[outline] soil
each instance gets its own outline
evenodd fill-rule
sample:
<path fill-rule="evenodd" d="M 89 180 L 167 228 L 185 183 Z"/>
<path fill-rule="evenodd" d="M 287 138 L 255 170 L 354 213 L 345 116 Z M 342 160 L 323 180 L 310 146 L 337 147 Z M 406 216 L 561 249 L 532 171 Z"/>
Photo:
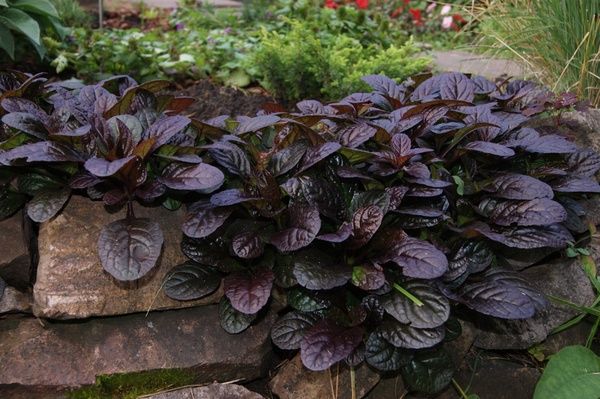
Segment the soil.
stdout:
<path fill-rule="evenodd" d="M 222 86 L 208 79 L 199 81 L 193 82 L 192 85 L 176 91 L 176 94 L 180 95 L 193 97 L 197 99 L 196 103 L 189 107 L 189 111 L 194 113 L 194 116 L 202 120 L 211 118 L 222 115 L 243 116 L 253 116 L 267 104 L 275 101 L 264 89 L 257 87 L 253 87 L 244 90 L 236 88 Z"/>

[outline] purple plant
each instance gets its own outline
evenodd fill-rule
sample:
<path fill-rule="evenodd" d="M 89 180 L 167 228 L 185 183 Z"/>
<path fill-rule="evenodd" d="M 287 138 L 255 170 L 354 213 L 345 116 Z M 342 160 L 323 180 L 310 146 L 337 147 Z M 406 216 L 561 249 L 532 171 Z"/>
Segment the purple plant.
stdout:
<path fill-rule="evenodd" d="M 558 134 L 536 131 L 523 111 L 529 109 L 539 89 L 529 82 L 513 81 L 497 85 L 483 78 L 449 73 L 399 84 L 381 75 L 364 78 L 374 92 L 353 94 L 332 105 L 307 100 L 297 104 L 298 112 L 261 113 L 257 117 L 219 118 L 203 122 L 195 121 L 195 127 L 210 141 L 202 146 L 227 175 L 224 189 L 190 206 L 183 230 L 185 237 L 182 247 L 190 261 L 173 269 L 164 286 L 167 296 L 188 301 L 211 293 L 223 279 L 225 296 L 221 304 L 221 324 L 230 334 L 244 330 L 265 309 L 274 290 L 285 300 L 287 310 L 272 329 L 272 341 L 283 350 L 300 350 L 302 361 L 310 370 L 323 370 L 343 360 L 353 366 L 363 361 L 382 371 L 401 371 L 409 387 L 428 392 L 441 390 L 451 379 L 450 362 L 442 343 L 455 336 L 456 324 L 450 305 L 459 305 L 483 316 L 507 319 L 528 319 L 547 304 L 543 296 L 532 288 L 515 272 L 568 246 L 586 229 L 578 199 L 600 191 L 594 175 L 600 168 L 600 157 L 590 150 L 582 149 Z"/>

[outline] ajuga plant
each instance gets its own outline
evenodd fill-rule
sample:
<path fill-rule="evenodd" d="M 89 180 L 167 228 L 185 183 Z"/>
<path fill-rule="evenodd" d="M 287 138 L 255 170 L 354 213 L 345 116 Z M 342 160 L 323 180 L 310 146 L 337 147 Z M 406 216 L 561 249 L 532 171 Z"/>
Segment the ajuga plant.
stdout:
<path fill-rule="evenodd" d="M 47 85 L 37 103 L 24 97 L 4 95 L 1 105 L 6 114 L 1 118 L 10 137 L 0 144 L 0 165 L 15 180 L 5 185 L 4 192 L 18 191 L 11 197 L 2 199 L 0 208 L 9 207 L 14 211 L 19 205 L 14 197 L 30 196 L 25 211 L 34 222 L 46 222 L 62 209 L 74 190 L 103 201 L 109 207 L 126 206 L 127 218 L 110 223 L 103 228 L 98 239 L 99 257 L 105 270 L 119 281 L 138 280 L 156 265 L 162 249 L 163 236 L 159 225 L 153 220 L 135 217 L 133 202 L 139 201 L 145 204 L 160 203 L 173 196 L 172 192 L 185 191 L 192 197 L 197 193 L 209 193 L 220 187 L 225 177 L 220 170 L 203 162 L 194 149 L 196 139 L 188 128 L 191 119 L 175 114 L 190 103 L 191 99 L 157 94 L 170 85 L 166 81 L 152 81 L 139 85 L 129 77 L 120 76 L 93 85 L 70 89 L 57 84 Z"/>
<path fill-rule="evenodd" d="M 191 260 L 174 268 L 165 281 L 165 294 L 179 300 L 193 300 L 215 291 L 222 282 L 221 323 L 226 332 L 237 333 L 248 327 L 272 299 L 285 305 L 271 332 L 274 344 L 285 350 L 298 350 L 306 368 L 322 371 L 341 361 L 354 366 L 364 361 L 380 371 L 400 371 L 411 388 L 430 393 L 441 389 L 452 380 L 451 362 L 442 344 L 456 336 L 458 328 L 452 309 L 503 319 L 529 319 L 547 304 L 544 297 L 519 276 L 518 271 L 565 248 L 587 229 L 577 200 L 600 189 L 593 175 L 600 169 L 600 157 L 588 149 L 581 149 L 549 128 L 537 132 L 523 112 L 536 105 L 538 88 L 525 81 L 505 81 L 497 84 L 482 78 L 450 73 L 416 78 L 402 84 L 378 75 L 365 77 L 374 92 L 353 94 L 329 106 L 313 100 L 297 103 L 298 112 L 288 113 L 273 107 L 253 118 L 225 116 L 194 124 L 200 131 L 209 132 L 211 139 L 201 146 L 226 175 L 224 189 L 189 206 L 182 249 Z"/>

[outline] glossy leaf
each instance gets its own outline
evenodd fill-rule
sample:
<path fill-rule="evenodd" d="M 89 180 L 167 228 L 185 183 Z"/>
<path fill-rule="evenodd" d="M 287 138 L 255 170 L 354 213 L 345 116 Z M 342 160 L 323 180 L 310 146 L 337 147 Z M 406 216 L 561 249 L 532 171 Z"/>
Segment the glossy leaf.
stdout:
<path fill-rule="evenodd" d="M 290 350 L 299 349 L 306 333 L 315 324 L 320 320 L 320 317 L 312 313 L 306 313 L 293 311 L 286 314 L 276 321 L 271 330 L 271 337 L 274 344 L 280 348 L 286 350 Z"/>
<path fill-rule="evenodd" d="M 194 300 L 202 298 L 216 291 L 221 282 L 221 276 L 217 270 L 211 267 L 191 262 L 187 262 L 173 268 L 166 277 L 164 285 L 165 294 L 172 299 L 181 300 Z"/>
<path fill-rule="evenodd" d="M 38 223 L 46 222 L 56 215 L 63 207 L 68 200 L 70 195 L 70 189 L 63 189 L 61 190 L 50 190 L 38 192 L 27 205 L 27 214 L 32 220 Z"/>
<path fill-rule="evenodd" d="M 403 284 L 403 288 L 420 301 L 419 304 L 405 295 L 396 291 L 392 292 L 382 304 L 386 312 L 402 323 L 409 324 L 413 327 L 420 328 L 433 328 L 441 326 L 447 321 L 450 314 L 450 305 L 447 299 L 436 289 L 428 284 L 417 281 L 411 281 Z"/>
<path fill-rule="evenodd" d="M 362 340 L 362 329 L 357 327 L 349 328 L 345 328 L 338 326 L 328 320 L 324 320 L 316 324 L 305 333 L 304 338 L 301 343 L 301 349 L 300 353 L 303 364 L 309 369 L 315 371 L 326 370 L 332 365 L 348 357 L 360 343 Z"/>
<path fill-rule="evenodd" d="M 413 354 L 408 350 L 396 347 L 381 337 L 379 333 L 375 332 L 370 334 L 365 344 L 365 359 L 367 363 L 376 369 L 384 372 L 389 371 L 395 371 L 400 370 L 401 367 L 409 363 L 413 356 Z"/>
<path fill-rule="evenodd" d="M 245 314 L 255 314 L 265 305 L 270 297 L 274 278 L 272 271 L 265 269 L 261 269 L 252 274 L 238 273 L 231 274 L 224 278 L 224 290 L 225 294 L 230 301 L 233 308 Z"/>
<path fill-rule="evenodd" d="M 163 243 L 163 234 L 158 223 L 147 219 L 121 219 L 106 225 L 100 233 L 98 241 L 98 248 L 101 262 L 104 269 L 116 279 L 122 281 L 131 281 L 140 279 L 155 267 L 160 256 Z"/>
<path fill-rule="evenodd" d="M 220 300 L 219 307 L 219 317 L 222 328 L 229 334 L 237 334 L 244 331 L 249 327 L 256 317 L 256 314 L 245 314 L 236 310 L 225 296 Z"/>
<path fill-rule="evenodd" d="M 163 174 L 159 181 L 171 189 L 180 190 L 196 190 L 205 193 L 209 193 L 218 189 L 224 183 L 224 175 L 220 170 L 210 165 L 202 163 L 197 165 L 191 165 L 193 166 L 172 164 Z"/>

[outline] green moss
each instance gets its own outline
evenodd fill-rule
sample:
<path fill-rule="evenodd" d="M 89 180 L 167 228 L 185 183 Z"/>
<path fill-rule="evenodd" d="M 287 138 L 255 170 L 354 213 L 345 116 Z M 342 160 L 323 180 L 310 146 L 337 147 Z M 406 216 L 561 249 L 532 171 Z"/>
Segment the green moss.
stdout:
<path fill-rule="evenodd" d="M 178 369 L 171 369 L 169 370 L 158 370 L 139 373 L 119 374 L 97 377 L 95 385 L 77 390 L 68 394 L 68 399 L 109 399 L 113 398 L 134 399 L 141 395 L 147 394 L 167 389 L 193 384 L 197 382 L 197 378 L 195 374 L 189 371 Z"/>

